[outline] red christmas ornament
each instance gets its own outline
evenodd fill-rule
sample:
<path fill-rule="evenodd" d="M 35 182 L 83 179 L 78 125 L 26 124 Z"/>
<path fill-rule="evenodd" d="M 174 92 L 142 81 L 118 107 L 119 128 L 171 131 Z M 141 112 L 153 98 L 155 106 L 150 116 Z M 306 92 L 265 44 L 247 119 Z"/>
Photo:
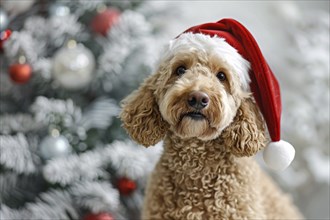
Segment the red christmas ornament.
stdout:
<path fill-rule="evenodd" d="M 15 83 L 22 84 L 26 83 L 31 77 L 32 71 L 32 69 L 30 65 L 26 63 L 23 64 L 17 63 L 9 66 L 9 71 L 10 77 Z"/>
<path fill-rule="evenodd" d="M 9 38 L 12 33 L 12 31 L 8 29 L 3 31 L 0 33 L 0 51 L 3 51 L 3 45 L 5 41 Z"/>
<path fill-rule="evenodd" d="M 137 187 L 135 182 L 132 180 L 125 177 L 123 177 L 119 179 L 117 183 L 117 187 L 119 191 L 121 194 L 126 196 L 131 194 L 134 190 L 135 192 L 136 187 Z"/>
<path fill-rule="evenodd" d="M 82 218 L 84 219 L 82 220 L 114 220 L 114 218 L 108 213 L 103 212 L 101 213 L 96 214 L 92 213 L 88 214 Z"/>
<path fill-rule="evenodd" d="M 120 12 L 116 9 L 112 8 L 109 8 L 97 14 L 93 19 L 90 26 L 91 26 L 91 29 L 96 33 L 98 33 L 104 36 L 106 36 L 108 32 L 115 23 L 117 23 L 118 20 L 120 16 Z"/>

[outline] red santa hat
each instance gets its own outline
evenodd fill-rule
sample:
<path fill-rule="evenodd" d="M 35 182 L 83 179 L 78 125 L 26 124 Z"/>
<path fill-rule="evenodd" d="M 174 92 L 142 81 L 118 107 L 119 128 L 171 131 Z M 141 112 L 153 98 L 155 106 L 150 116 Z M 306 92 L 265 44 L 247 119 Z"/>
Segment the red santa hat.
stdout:
<path fill-rule="evenodd" d="M 188 29 L 184 33 L 202 34 L 222 38 L 230 45 L 237 50 L 238 53 L 250 63 L 251 67 L 249 72 L 250 80 L 250 88 L 256 102 L 266 122 L 272 142 L 267 145 L 263 153 L 264 160 L 269 167 L 276 170 L 283 170 L 289 166 L 293 159 L 295 154 L 295 151 L 291 144 L 280 139 L 281 132 L 281 100 L 279 84 L 273 73 L 262 54 L 260 49 L 256 41 L 250 32 L 241 24 L 235 20 L 231 19 L 223 19 L 215 23 L 207 23 L 195 26 Z"/>

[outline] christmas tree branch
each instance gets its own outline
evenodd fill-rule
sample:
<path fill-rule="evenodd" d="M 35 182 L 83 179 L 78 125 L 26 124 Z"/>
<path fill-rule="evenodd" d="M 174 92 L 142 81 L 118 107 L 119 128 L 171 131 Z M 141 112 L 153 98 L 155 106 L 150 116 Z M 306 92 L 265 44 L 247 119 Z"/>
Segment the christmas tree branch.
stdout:
<path fill-rule="evenodd" d="M 0 135 L 0 153 L 1 151 L 0 159 L 0 163 L 5 167 L 13 170 L 18 173 L 32 173 L 36 171 L 36 168 L 29 148 L 29 144 L 26 138 L 23 134 L 19 133 L 19 134 L 13 136 L 7 135 Z"/>

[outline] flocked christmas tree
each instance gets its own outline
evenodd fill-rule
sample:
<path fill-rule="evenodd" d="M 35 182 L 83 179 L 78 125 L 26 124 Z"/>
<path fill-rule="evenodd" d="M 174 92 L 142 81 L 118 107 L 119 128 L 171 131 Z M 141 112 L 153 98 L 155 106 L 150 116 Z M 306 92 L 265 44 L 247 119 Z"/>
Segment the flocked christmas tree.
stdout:
<path fill-rule="evenodd" d="M 134 89 L 152 70 L 158 52 L 161 33 L 161 22 L 164 9 L 142 1 L 86 1 L 82 0 L 64 1 L 44 1 L 26 0 L 22 1 L 1 0 L 1 28 L 0 121 L 0 186 L 1 219 L 83 219 L 87 220 L 138 219 L 143 199 L 143 191 L 147 177 L 159 155 L 161 148 L 157 147 L 147 151 L 130 141 L 120 126 L 118 116 L 120 100 Z"/>

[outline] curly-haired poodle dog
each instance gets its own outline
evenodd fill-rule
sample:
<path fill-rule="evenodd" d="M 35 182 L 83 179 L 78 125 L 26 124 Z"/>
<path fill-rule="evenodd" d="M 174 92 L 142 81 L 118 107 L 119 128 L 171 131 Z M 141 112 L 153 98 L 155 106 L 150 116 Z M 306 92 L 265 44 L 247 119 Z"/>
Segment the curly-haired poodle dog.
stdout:
<path fill-rule="evenodd" d="M 142 219 L 204 219 L 208 220 L 231 219 L 301 219 L 301 215 L 293 205 L 289 197 L 285 195 L 276 187 L 268 176 L 262 171 L 254 160 L 249 157 L 264 147 L 266 139 L 263 119 L 249 89 L 249 80 L 248 76 L 249 64 L 240 54 L 223 39 L 202 34 L 184 33 L 170 43 L 164 54 L 156 73 L 147 78 L 138 90 L 129 95 L 123 102 L 123 109 L 121 115 L 124 127 L 135 141 L 145 146 L 151 146 L 164 139 L 164 151 L 149 180 L 147 187 Z"/>

